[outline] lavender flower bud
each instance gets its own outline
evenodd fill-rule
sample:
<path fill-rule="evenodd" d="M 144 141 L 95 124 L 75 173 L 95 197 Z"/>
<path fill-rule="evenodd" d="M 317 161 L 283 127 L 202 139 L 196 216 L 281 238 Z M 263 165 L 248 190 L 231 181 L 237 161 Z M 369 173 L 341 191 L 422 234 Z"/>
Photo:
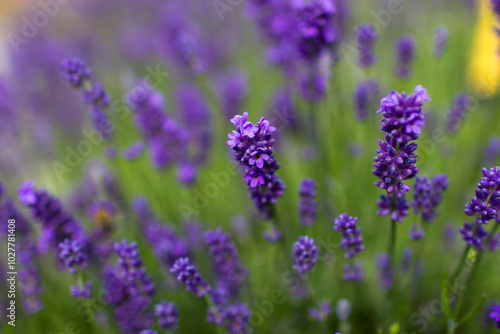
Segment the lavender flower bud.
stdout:
<path fill-rule="evenodd" d="M 334 224 L 334 229 L 342 233 L 342 240 L 340 244 L 342 249 L 346 250 L 345 258 L 350 258 L 354 256 L 362 250 L 364 249 L 363 240 L 361 234 L 361 229 L 358 227 L 356 227 L 357 221 L 357 217 L 350 217 L 346 212 L 335 219 Z"/>
<path fill-rule="evenodd" d="M 458 94 L 454 99 L 450 108 L 448 112 L 446 122 L 447 128 L 449 132 L 455 132 L 463 121 L 465 119 L 466 115 L 470 108 L 470 100 L 468 96 L 464 94 Z"/>
<path fill-rule="evenodd" d="M 197 295 L 197 296 L 202 297 L 209 293 L 211 289 L 207 282 L 205 280 L 198 272 L 193 265 L 191 265 L 189 258 L 179 258 L 172 267 L 170 271 L 177 276 L 178 281 L 185 285 L 187 290 L 191 291 Z"/>
<path fill-rule="evenodd" d="M 395 51 L 397 59 L 397 65 L 396 74 L 401 78 L 406 78 L 410 76 L 411 72 L 411 65 L 414 59 L 415 55 L 415 50 L 416 48 L 415 41 L 412 37 L 408 36 L 404 36 L 397 41 L 395 45 Z"/>
<path fill-rule="evenodd" d="M 59 243 L 60 251 L 59 255 L 65 266 L 72 274 L 76 274 L 77 269 L 84 269 L 87 264 L 87 258 L 86 254 L 82 250 L 80 244 L 75 240 L 65 239 L 64 242 Z"/>
<path fill-rule="evenodd" d="M 440 58 L 441 57 L 448 46 L 449 33 L 446 27 L 444 26 L 440 26 L 435 30 L 434 37 L 434 54 L 436 58 Z"/>
<path fill-rule="evenodd" d="M 319 255 L 319 253 L 316 245 L 314 239 L 307 236 L 300 236 L 298 241 L 294 244 L 294 268 L 297 272 L 301 274 L 305 274 L 312 270 L 317 262 Z"/>
<path fill-rule="evenodd" d="M 162 301 L 154 306 L 154 312 L 157 318 L 160 326 L 164 329 L 169 330 L 177 330 L 179 325 L 179 312 L 177 308 L 174 303 L 166 302 L 167 301 Z"/>
<path fill-rule="evenodd" d="M 350 315 L 351 311 L 351 303 L 349 300 L 345 299 L 340 299 L 337 304 L 336 313 L 338 317 L 341 321 L 346 321 Z"/>
<path fill-rule="evenodd" d="M 322 321 L 326 319 L 331 313 L 332 312 L 332 308 L 330 303 L 326 301 L 322 301 L 320 302 L 319 302 L 317 307 L 313 307 L 309 308 L 309 316 L 314 319 L 318 321 Z"/>
<path fill-rule="evenodd" d="M 316 218 L 316 203 L 315 199 L 316 193 L 316 182 L 311 179 L 303 179 L 300 185 L 299 194 L 300 195 L 299 208 L 300 221 L 303 226 L 310 226 L 314 225 Z"/>
<path fill-rule="evenodd" d="M 476 196 L 471 199 L 469 204 L 466 204 L 464 212 L 466 215 L 473 216 L 477 214 L 476 223 L 480 225 L 483 224 L 487 224 L 491 219 L 495 219 L 498 215 L 498 209 L 500 205 L 500 167 L 495 167 L 490 169 L 482 168 L 483 177 L 480 179 L 476 189 Z"/>
<path fill-rule="evenodd" d="M 378 40 L 378 35 L 374 28 L 372 24 L 364 24 L 356 27 L 355 32 L 355 38 L 357 42 L 359 51 L 359 55 L 358 64 L 363 68 L 369 67 L 375 63 L 376 59 L 374 53 L 374 43 Z"/>

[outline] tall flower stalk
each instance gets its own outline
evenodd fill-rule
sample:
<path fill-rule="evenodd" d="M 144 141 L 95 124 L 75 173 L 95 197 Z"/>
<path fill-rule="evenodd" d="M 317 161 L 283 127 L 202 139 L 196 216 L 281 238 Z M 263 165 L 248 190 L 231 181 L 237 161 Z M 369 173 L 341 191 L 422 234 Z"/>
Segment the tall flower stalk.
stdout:
<path fill-rule="evenodd" d="M 416 176 L 419 170 L 416 166 L 416 153 L 417 145 L 416 141 L 421 132 L 421 128 L 425 123 L 425 114 L 422 110 L 423 102 L 431 100 L 425 88 L 418 85 L 412 94 L 400 93 L 393 91 L 386 97 L 381 100 L 381 105 L 377 113 L 382 113 L 382 129 L 385 133 L 385 140 L 378 140 L 380 148 L 376 151 L 377 155 L 374 159 L 374 165 L 373 174 L 381 179 L 374 184 L 385 190 L 386 194 L 378 204 L 381 209 L 378 214 L 391 215 L 391 226 L 388 247 L 388 253 L 390 257 L 391 267 L 393 266 L 396 240 L 396 222 L 399 218 L 398 213 L 405 210 L 406 206 L 405 194 L 411 187 L 403 182 Z M 388 201 L 390 201 L 390 208 L 388 209 Z"/>

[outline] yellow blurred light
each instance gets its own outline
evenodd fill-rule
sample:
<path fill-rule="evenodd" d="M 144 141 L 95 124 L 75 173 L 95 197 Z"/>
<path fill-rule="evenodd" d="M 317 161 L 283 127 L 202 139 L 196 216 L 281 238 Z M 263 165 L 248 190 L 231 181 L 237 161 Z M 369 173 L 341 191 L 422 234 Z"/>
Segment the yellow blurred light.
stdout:
<path fill-rule="evenodd" d="M 478 23 L 476 27 L 472 44 L 472 52 L 471 59 L 468 70 L 468 82 L 474 93 L 479 98 L 487 98 L 497 94 L 500 78 L 500 36 L 496 33 L 495 28 L 498 24 L 498 21 L 491 9 L 488 0 L 481 0 L 480 3 Z"/>

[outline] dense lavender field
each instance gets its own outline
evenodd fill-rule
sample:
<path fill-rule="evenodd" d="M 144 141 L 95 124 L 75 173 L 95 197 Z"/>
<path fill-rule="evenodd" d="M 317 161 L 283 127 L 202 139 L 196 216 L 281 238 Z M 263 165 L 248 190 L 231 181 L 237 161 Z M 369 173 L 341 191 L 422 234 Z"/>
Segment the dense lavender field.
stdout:
<path fill-rule="evenodd" d="M 0 333 L 36 334 L 269 333 L 391 333 L 498 333 L 500 328 L 500 292 L 498 250 L 500 241 L 500 102 L 498 95 L 500 80 L 500 0 L 157 0 L 131 1 L 42 0 L 1 6 L 0 75 L 0 204 L 1 238 Z"/>

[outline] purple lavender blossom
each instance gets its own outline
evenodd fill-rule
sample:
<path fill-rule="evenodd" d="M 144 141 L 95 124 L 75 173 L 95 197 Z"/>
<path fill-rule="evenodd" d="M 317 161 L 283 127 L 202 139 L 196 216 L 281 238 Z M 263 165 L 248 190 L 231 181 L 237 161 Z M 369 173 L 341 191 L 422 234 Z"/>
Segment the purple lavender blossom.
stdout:
<path fill-rule="evenodd" d="M 273 225 L 269 230 L 265 230 L 262 234 L 262 237 L 271 243 L 275 243 L 279 241 L 281 239 L 282 235 L 280 231 Z"/>
<path fill-rule="evenodd" d="M 359 51 L 359 55 L 358 64 L 363 68 L 369 67 L 375 63 L 376 59 L 374 53 L 374 44 L 378 39 L 378 35 L 374 28 L 372 24 L 364 24 L 356 27 L 355 32 L 355 38 L 357 42 Z"/>
<path fill-rule="evenodd" d="M 408 216 L 409 212 L 410 205 L 405 197 L 397 198 L 395 199 L 394 208 L 392 206 L 393 198 L 393 194 L 382 194 L 379 201 L 377 201 L 377 205 L 381 209 L 377 211 L 378 215 L 386 216 L 390 216 L 392 220 L 403 222 L 404 217 Z"/>
<path fill-rule="evenodd" d="M 105 90 L 100 82 L 94 82 L 90 88 L 84 90 L 83 95 L 83 102 L 93 105 L 97 107 L 106 107 L 109 103 L 109 96 Z"/>
<path fill-rule="evenodd" d="M 233 71 L 228 73 L 224 76 L 220 78 L 217 84 L 217 90 L 219 98 L 221 102 L 222 109 L 226 117 L 229 118 L 236 114 L 240 109 L 242 103 L 247 94 L 248 88 L 248 84 L 246 76 L 242 73 L 238 71 Z"/>
<path fill-rule="evenodd" d="M 415 55 L 416 48 L 415 41 L 412 37 L 408 36 L 404 36 L 399 39 L 395 44 L 395 52 L 397 60 L 397 64 L 396 73 L 400 78 L 406 78 L 410 76 L 411 72 L 411 65 L 414 59 Z"/>
<path fill-rule="evenodd" d="M 426 176 L 421 178 L 417 176 L 416 179 L 414 189 L 414 199 L 412 202 L 412 207 L 417 214 L 421 214 L 424 221 L 431 222 L 435 219 L 437 206 L 441 203 L 443 196 L 443 192 L 448 188 L 448 180 L 445 174 L 435 175 L 431 182 Z"/>
<path fill-rule="evenodd" d="M 419 225 L 415 224 L 410 228 L 409 233 L 409 235 L 410 239 L 414 240 L 418 240 L 422 239 L 425 235 L 424 231 L 422 226 L 417 226 Z"/>
<path fill-rule="evenodd" d="M 211 124 L 211 114 L 208 105 L 205 100 L 204 95 L 194 86 L 185 84 L 179 87 L 176 93 L 176 98 L 179 112 L 179 116 L 183 123 L 183 126 L 187 132 L 187 137 L 192 155 L 189 159 L 198 164 L 204 164 L 209 156 L 212 139 Z"/>
<path fill-rule="evenodd" d="M 318 306 L 309 308 L 309 316 L 314 319 L 318 321 L 322 321 L 326 319 L 331 313 L 332 312 L 332 308 L 330 302 L 325 301 L 321 301 L 323 302 L 318 303 Z"/>
<path fill-rule="evenodd" d="M 41 223 L 42 227 L 41 233 L 39 237 L 39 247 L 42 252 L 46 252 L 50 247 L 59 254 L 59 243 L 63 242 L 67 239 L 77 241 L 81 245 L 86 245 L 86 239 L 82 227 L 79 222 L 64 209 L 59 199 L 53 197 L 44 190 L 36 190 L 32 181 L 27 181 L 22 184 L 18 191 L 19 199 L 20 203 L 30 208 L 32 216 Z"/>
<path fill-rule="evenodd" d="M 351 258 L 364 249 L 363 240 L 361 234 L 361 229 L 356 226 L 358 219 L 357 217 L 350 217 L 347 213 L 343 213 L 336 218 L 334 222 L 334 229 L 342 233 L 342 240 L 339 246 L 346 251 L 345 258 Z"/>
<path fill-rule="evenodd" d="M 247 304 L 237 303 L 225 308 L 223 314 L 224 320 L 224 326 L 228 334 L 248 334 L 252 333 L 252 329 L 249 324 L 250 320 L 250 311 L 248 308 Z"/>
<path fill-rule="evenodd" d="M 482 168 L 483 177 L 480 179 L 475 192 L 476 196 L 471 199 L 469 204 L 466 204 L 464 213 L 469 216 L 474 216 L 477 214 L 476 222 L 478 225 L 487 224 L 492 219 L 497 218 L 500 205 L 500 167 L 495 167 L 490 169 Z"/>
<path fill-rule="evenodd" d="M 500 137 L 491 137 L 489 141 L 486 148 L 484 156 L 484 164 L 487 165 L 491 165 L 495 163 L 500 155 Z"/>
<path fill-rule="evenodd" d="M 119 305 L 115 309 L 115 317 L 118 324 L 124 334 L 134 334 L 138 333 L 145 328 L 150 328 L 153 324 L 153 317 L 148 308 L 151 302 L 151 298 L 140 295 L 133 295 Z M 150 331 L 151 334 L 156 332 Z"/>
<path fill-rule="evenodd" d="M 484 250 L 484 243 L 488 235 L 488 231 L 485 230 L 482 225 L 476 225 L 473 223 L 465 222 L 463 227 L 458 229 L 461 235 L 463 240 L 469 245 L 473 246 L 479 250 Z"/>
<path fill-rule="evenodd" d="M 299 53 L 304 60 L 308 62 L 314 62 L 323 54 L 332 49 L 337 39 L 337 35 L 333 22 L 333 18 L 336 11 L 335 4 L 330 0 L 325 0 L 303 1 L 301 0 L 296 2 L 296 8 L 298 21 L 297 26 L 299 31 L 299 35 L 297 45 Z"/>
<path fill-rule="evenodd" d="M 359 83 L 353 94 L 353 100 L 354 106 L 358 119 L 362 120 L 366 120 L 370 106 L 371 100 L 378 94 L 379 90 L 378 85 L 376 81 L 372 79 L 372 80 L 363 81 L 359 82 Z"/>
<path fill-rule="evenodd" d="M 311 179 L 303 179 L 300 185 L 299 191 L 300 199 L 298 208 L 300 217 L 300 221 L 303 226 L 310 226 L 314 225 L 316 218 L 316 211 L 317 205 L 315 200 L 316 194 L 316 182 Z"/>
<path fill-rule="evenodd" d="M 264 117 L 255 125 L 248 121 L 248 113 L 244 111 L 244 115 L 235 115 L 230 121 L 238 128 L 228 135 L 229 139 L 227 143 L 234 151 L 235 159 L 241 163 L 245 168 L 245 172 L 244 180 L 247 184 L 250 191 L 250 195 L 259 211 L 264 214 L 265 218 L 270 218 L 272 215 L 272 208 L 277 198 L 282 196 L 285 186 L 275 172 L 280 166 L 274 157 L 273 150 L 274 141 L 273 134 L 276 130 Z"/>
<path fill-rule="evenodd" d="M 458 94 L 454 99 L 450 108 L 447 115 L 446 121 L 446 125 L 449 132 L 456 132 L 462 122 L 463 122 L 470 107 L 470 99 L 467 95 L 463 94 Z"/>
<path fill-rule="evenodd" d="M 345 264 L 343 268 L 343 280 L 349 282 L 355 282 L 363 280 L 363 272 L 360 266 L 356 263 L 355 262 L 352 266 L 349 264 Z"/>
<path fill-rule="evenodd" d="M 143 330 L 138 334 L 157 334 L 157 332 L 149 329 L 145 330 Z"/>
<path fill-rule="evenodd" d="M 312 270 L 317 262 L 319 255 L 319 253 L 316 245 L 314 239 L 307 236 L 300 236 L 298 241 L 294 244 L 294 264 L 293 268 L 300 274 L 305 274 Z"/>
<path fill-rule="evenodd" d="M 384 118 L 382 121 L 382 129 L 386 134 L 386 141 L 378 140 L 380 148 L 377 151 L 377 156 L 373 159 L 375 160 L 373 174 L 381 179 L 375 185 L 401 198 L 405 192 L 410 191 L 410 187 L 401 181 L 411 179 L 419 172 L 415 165 L 417 156 L 415 152 L 417 145 L 415 142 L 409 142 L 417 139 L 421 132 L 421 128 L 425 123 L 424 119 L 425 114 L 422 110 L 423 102 L 431 100 L 426 91 L 420 84 L 415 89 L 413 94 L 407 96 L 406 93 L 400 94 L 394 91 L 388 96 L 382 99 L 381 104 L 381 108 L 376 113 L 382 113 Z"/>
<path fill-rule="evenodd" d="M 196 181 L 198 173 L 197 174 L 197 169 L 195 165 L 187 161 L 180 162 L 177 168 L 177 178 L 180 183 L 187 186 L 193 185 Z"/>
<path fill-rule="evenodd" d="M 202 297 L 206 295 L 210 292 L 211 288 L 202 276 L 198 272 L 195 268 L 190 262 L 189 258 L 179 258 L 172 267 L 170 271 L 175 274 L 177 278 L 182 284 L 186 285 L 186 289 L 196 294 L 197 296 Z"/>
<path fill-rule="evenodd" d="M 377 265 L 379 272 L 379 277 L 381 286 L 383 290 L 388 290 L 392 285 L 394 278 L 394 276 L 391 268 L 390 257 L 388 254 L 384 253 L 378 255 L 376 261 L 377 261 Z"/>
<path fill-rule="evenodd" d="M 179 326 L 179 312 L 177 308 L 174 303 L 162 301 L 154 306 L 154 312 L 158 320 L 159 325 L 164 329 L 169 330 L 177 330 Z"/>
<path fill-rule="evenodd" d="M 435 30 L 434 35 L 434 54 L 436 58 L 441 58 L 443 54 L 446 50 L 448 46 L 449 34 L 448 29 L 444 26 L 440 26 Z"/>
<path fill-rule="evenodd" d="M 490 0 L 490 2 L 493 12 L 498 16 L 500 16 L 500 0 Z"/>
<path fill-rule="evenodd" d="M 127 160 L 131 161 L 135 160 L 140 157 L 146 147 L 142 141 L 139 141 L 132 144 L 127 148 L 125 150 L 123 153 L 123 157 Z"/>
<path fill-rule="evenodd" d="M 212 258 L 215 273 L 220 283 L 226 287 L 230 295 L 236 297 L 238 296 L 241 283 L 245 280 L 248 274 L 247 270 L 242 265 L 235 246 L 231 239 L 230 235 L 219 228 L 219 229 L 208 231 L 204 233 L 204 238 Z"/>
<path fill-rule="evenodd" d="M 307 100 L 313 102 L 318 102 L 324 99 L 327 89 L 328 81 L 328 77 L 325 73 L 321 73 L 321 72 L 317 67 L 302 71 L 301 71 L 299 75 L 300 92 L 302 97 Z"/>
<path fill-rule="evenodd" d="M 140 294 L 140 292 L 148 296 L 153 296 L 155 287 L 152 279 L 147 274 L 143 266 L 143 263 L 138 250 L 136 242 L 129 243 L 126 239 L 119 242 L 115 242 L 114 248 L 118 258 L 118 266 L 120 273 L 120 275 L 124 281 L 128 283 L 127 289 L 129 293 L 135 296 Z"/>
<path fill-rule="evenodd" d="M 84 285 L 80 280 L 76 285 L 71 286 L 70 289 L 71 294 L 74 298 L 81 299 L 85 299 L 90 298 L 91 295 L 92 283 L 91 281 L 87 281 Z"/>
<path fill-rule="evenodd" d="M 60 68 L 63 73 L 63 78 L 67 80 L 70 84 L 76 88 L 82 87 L 86 81 L 90 79 L 90 70 L 80 59 L 74 58 L 68 58 L 61 61 Z"/>
<path fill-rule="evenodd" d="M 87 264 L 87 255 L 83 251 L 80 244 L 75 240 L 66 239 L 59 244 L 60 250 L 59 257 L 63 262 L 65 266 L 72 274 L 76 274 L 77 270 L 81 270 L 85 268 Z"/>
<path fill-rule="evenodd" d="M 500 331 L 500 305 L 496 304 L 494 304 L 488 314 L 489 318 L 495 322 L 495 327 L 499 329 L 499 333 Z M 500 3 L 499 1 L 498 8 L 498 13 L 500 13 Z"/>

